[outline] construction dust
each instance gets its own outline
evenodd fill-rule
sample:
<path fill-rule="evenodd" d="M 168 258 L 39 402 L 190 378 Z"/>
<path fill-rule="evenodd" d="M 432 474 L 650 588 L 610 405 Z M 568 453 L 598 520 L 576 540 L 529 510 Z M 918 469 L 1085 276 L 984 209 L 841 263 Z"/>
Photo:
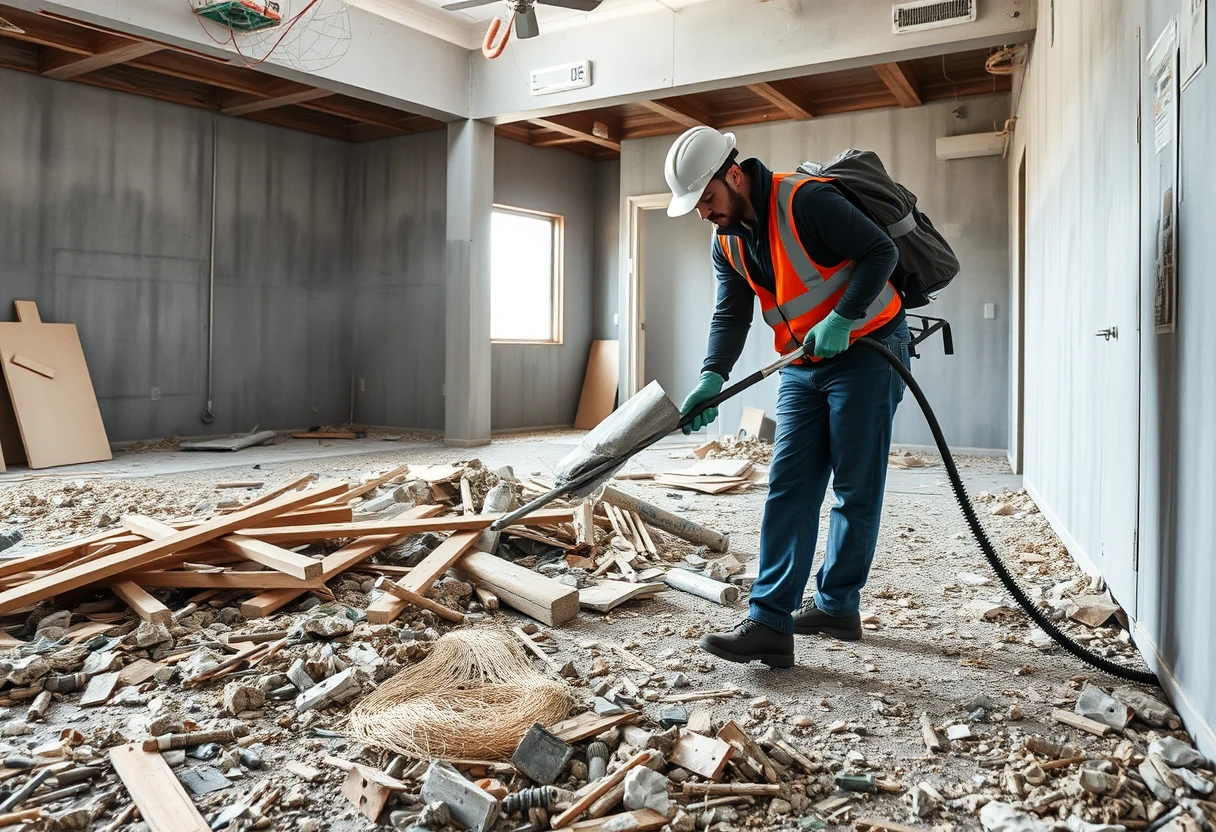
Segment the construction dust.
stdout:
<path fill-rule="evenodd" d="M 120 596 L 85 572 L 76 591 L 4 614 L 3 689 L 6 806 L 51 829 L 131 829 L 156 826 L 158 808 L 139 795 L 184 786 L 185 805 L 212 828 L 355 832 L 379 824 L 404 829 L 663 829 L 671 832 L 842 829 L 1106 832 L 1116 829 L 1191 832 L 1211 823 L 1216 777 L 1157 688 L 1123 684 L 1064 655 L 1006 596 L 968 534 L 935 456 L 916 453 L 923 465 L 892 463 L 878 553 L 863 601 L 863 641 L 798 638 L 796 667 L 788 672 L 722 662 L 697 650 L 701 634 L 733 625 L 746 611 L 746 587 L 754 579 L 764 486 L 717 494 L 622 478 L 613 485 L 659 510 L 731 537 L 726 553 L 683 539 L 612 503 L 550 507 L 552 520 L 506 530 L 493 554 L 476 549 L 481 531 L 458 531 L 512 465 L 519 499 L 535 496 L 570 443 L 531 436 L 497 442 L 464 464 L 435 443 L 394 443 L 390 451 L 306 460 L 198 471 L 183 465 L 153 477 L 41 478 L 0 487 L 0 513 L 24 538 L 0 558 L 8 598 L 58 580 L 72 560 L 54 560 L 50 571 L 20 570 L 65 540 L 107 534 L 91 564 L 109 564 L 155 528 L 133 514 L 188 528 L 270 505 L 266 535 L 280 568 L 321 572 L 311 583 L 196 542 L 173 562 L 122 574 L 148 595 Z M 448 632 L 479 648 L 492 664 L 526 655 L 563 706 L 505 726 L 473 707 L 459 712 L 491 727 L 497 745 L 477 760 L 379 736 L 376 704 L 395 676 L 424 670 Z M 1078 569 L 1036 506 L 998 459 L 968 458 L 959 461 L 984 524 L 1018 581 L 1071 636 L 1118 662 L 1141 667 L 1121 609 L 1103 585 Z M 742 591 L 739 600 L 717 603 L 668 586 L 665 576 L 676 568 Z M 644 451 L 637 464 L 661 472 L 678 455 L 695 464 L 692 442 Z M 441 730 L 406 712 L 394 732 L 416 741 Z M 359 531 L 364 522 L 394 524 L 407 534 Z M 768 446 L 735 445 L 751 463 Z M 819 555 L 833 499 L 822 513 Z M 463 477 L 474 506 L 464 507 Z"/>

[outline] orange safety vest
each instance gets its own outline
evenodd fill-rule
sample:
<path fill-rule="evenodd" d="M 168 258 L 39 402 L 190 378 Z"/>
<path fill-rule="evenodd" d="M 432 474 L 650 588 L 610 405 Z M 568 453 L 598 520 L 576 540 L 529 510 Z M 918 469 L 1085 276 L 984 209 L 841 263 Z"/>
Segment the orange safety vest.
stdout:
<path fill-rule="evenodd" d="M 832 267 L 821 266 L 811 258 L 799 239 L 792 216 L 792 206 L 796 190 L 810 181 L 831 182 L 830 178 L 794 173 L 775 173 L 773 177 L 769 210 L 768 233 L 775 280 L 775 294 L 757 283 L 747 270 L 742 239 L 733 235 L 718 235 L 717 240 L 732 267 L 747 280 L 760 300 L 763 318 L 775 330 L 775 350 L 783 355 L 799 347 L 811 329 L 830 314 L 842 296 L 853 273 L 854 261 L 844 260 Z M 853 324 L 849 343 L 882 327 L 896 316 L 901 308 L 901 298 L 889 280 L 863 316 Z"/>

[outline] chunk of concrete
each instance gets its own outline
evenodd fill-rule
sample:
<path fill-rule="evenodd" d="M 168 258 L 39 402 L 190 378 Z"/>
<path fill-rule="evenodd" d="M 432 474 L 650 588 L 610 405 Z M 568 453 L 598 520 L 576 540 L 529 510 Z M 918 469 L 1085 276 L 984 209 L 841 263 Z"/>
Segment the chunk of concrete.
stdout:
<path fill-rule="evenodd" d="M 980 811 L 980 821 L 983 828 L 986 832 L 1046 832 L 1051 828 L 1048 824 L 1009 804 L 998 801 L 990 801 Z"/>
<path fill-rule="evenodd" d="M 236 681 L 225 686 L 223 693 L 223 708 L 225 712 L 234 716 L 246 711 L 252 711 L 260 709 L 265 701 L 265 693 L 259 688 L 242 682 Z"/>
<path fill-rule="evenodd" d="M 424 803 L 444 802 L 448 807 L 452 816 L 472 832 L 488 832 L 498 818 L 499 802 L 494 797 L 465 778 L 449 763 L 435 760 L 430 766 L 424 776 L 420 795 Z"/>
<path fill-rule="evenodd" d="M 356 676 L 356 668 L 351 667 L 299 694 L 295 701 L 295 706 L 298 713 L 303 713 L 314 708 L 324 707 L 330 704 L 337 704 L 357 694 L 361 688 L 360 682 Z"/>
<path fill-rule="evenodd" d="M 1115 688 L 1111 695 L 1125 703 L 1134 709 L 1136 717 L 1144 723 L 1153 727 L 1175 729 L 1181 726 L 1181 722 L 1176 712 L 1163 702 L 1137 688 L 1130 686 Z"/>
<path fill-rule="evenodd" d="M 537 722 L 532 727 L 520 742 L 512 757 L 512 763 L 534 782 L 543 785 L 551 785 L 560 777 L 573 754 L 573 748 L 550 732 Z"/>
<path fill-rule="evenodd" d="M 1079 696 L 1074 709 L 1075 713 L 1121 731 L 1130 720 L 1134 712 L 1128 705 L 1105 693 L 1101 688 L 1087 683 Z"/>
<path fill-rule="evenodd" d="M 1203 754 L 1188 744 L 1174 737 L 1164 737 L 1152 741 L 1147 748 L 1150 755 L 1156 753 L 1171 767 L 1192 768 L 1206 765 L 1206 759 Z"/>
<path fill-rule="evenodd" d="M 668 791 L 668 777 L 643 765 L 629 771 L 624 782 L 624 805 L 629 810 L 651 809 L 665 815 L 670 805 Z"/>
<path fill-rule="evenodd" d="M 164 623 L 152 621 L 145 621 L 131 634 L 131 638 L 138 648 L 148 648 L 160 644 L 173 641 L 171 634 Z"/>

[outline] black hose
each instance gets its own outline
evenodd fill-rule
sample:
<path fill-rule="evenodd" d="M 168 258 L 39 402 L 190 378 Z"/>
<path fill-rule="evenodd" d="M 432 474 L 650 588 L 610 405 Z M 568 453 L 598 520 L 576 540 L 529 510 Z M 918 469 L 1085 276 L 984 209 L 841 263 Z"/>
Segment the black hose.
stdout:
<path fill-rule="evenodd" d="M 1158 684 L 1157 677 L 1153 673 L 1123 666 L 1098 655 L 1068 637 L 1033 601 L 1016 581 L 996 552 L 978 518 L 964 486 L 940 426 L 926 396 L 910 371 L 896 355 L 876 340 L 866 337 L 856 341 L 878 353 L 898 372 L 917 401 L 933 436 L 960 508 L 983 554 L 1005 587 L 1031 619 L 1061 647 L 1084 662 L 1116 677 L 1146 684 Z"/>

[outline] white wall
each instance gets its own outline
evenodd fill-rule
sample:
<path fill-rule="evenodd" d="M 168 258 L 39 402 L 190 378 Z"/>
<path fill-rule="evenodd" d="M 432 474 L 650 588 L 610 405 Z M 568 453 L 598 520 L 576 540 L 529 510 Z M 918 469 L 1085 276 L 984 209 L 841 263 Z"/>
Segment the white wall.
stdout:
<path fill-rule="evenodd" d="M 1216 164 L 1208 146 L 1216 128 L 1216 71 L 1209 65 L 1181 95 L 1181 172 L 1184 198 L 1179 207 L 1178 332 L 1158 335 L 1152 327 L 1152 285 L 1158 181 L 1145 55 L 1179 4 L 1162 0 L 1129 0 L 1101 3 L 1056 3 L 1054 47 L 1044 0 L 1040 27 L 1022 95 L 1008 175 L 1013 184 L 1023 148 L 1027 159 L 1028 197 L 1026 319 L 1026 479 L 1081 562 L 1102 564 L 1113 518 L 1103 515 L 1103 504 L 1122 497 L 1139 504 L 1139 571 L 1133 575 L 1134 595 L 1119 600 L 1135 612 L 1137 641 L 1208 756 L 1216 754 L 1216 666 L 1213 543 L 1216 538 L 1216 440 L 1211 426 L 1216 399 L 1212 368 L 1216 363 L 1216 288 L 1209 276 L 1216 249 L 1210 232 L 1216 217 L 1210 194 L 1216 186 Z M 1111 251 L 1128 252 L 1128 238 L 1140 248 L 1124 255 L 1140 262 L 1129 279 L 1138 282 L 1140 333 L 1122 331 L 1139 342 L 1139 481 L 1102 473 L 1125 455 L 1137 455 L 1135 438 L 1116 444 L 1105 441 L 1113 380 L 1102 365 L 1103 341 L 1092 334 L 1109 317 L 1113 297 L 1129 287 L 1111 276 L 1127 272 L 1109 259 Z M 1113 161 L 1122 148 L 1111 136 L 1130 127 L 1109 117 L 1112 112 L 1134 113 L 1136 82 L 1115 83 L 1102 66 L 1141 29 L 1138 65 L 1145 69 L 1140 158 L 1144 174 Z M 1142 218 L 1128 231 L 1110 218 L 1138 205 Z M 1216 46 L 1216 16 L 1208 15 L 1208 44 Z"/>
<path fill-rule="evenodd" d="M 952 447 L 1005 449 L 1008 442 L 1009 283 L 1007 225 L 1007 186 L 1004 160 L 994 157 L 943 162 L 935 158 L 935 139 L 940 136 L 989 130 L 1008 115 L 1008 94 L 962 99 L 966 119 L 955 119 L 952 102 L 937 102 L 913 109 L 892 108 L 735 129 L 742 157 L 757 156 L 775 170 L 791 170 L 804 159 L 827 160 L 848 146 L 878 151 L 891 174 L 917 194 L 922 208 L 952 244 L 962 264 L 962 273 L 935 303 L 919 311 L 951 321 L 957 354 L 944 357 L 940 337 L 935 335 L 923 348 L 923 356 L 912 367 L 931 400 Z M 622 225 L 626 197 L 666 191 L 661 169 L 672 137 L 624 141 L 621 162 Z M 771 329 L 756 323 L 734 377 L 739 377 L 773 360 Z M 771 379 L 745 394 L 722 414 L 728 434 L 737 429 L 737 408 L 746 403 L 774 413 L 777 382 Z M 896 418 L 895 442 L 922 445 L 932 442 L 921 416 L 909 399 Z M 702 243 L 682 248 L 679 256 L 705 264 L 706 286 L 693 291 L 713 291 L 709 268 L 709 227 Z M 680 334 L 681 340 L 704 349 L 710 320 L 706 317 Z M 647 310 L 649 326 L 659 326 L 663 310 Z M 983 319 L 983 304 L 996 303 L 996 319 Z M 668 391 L 677 399 L 684 391 Z"/>

